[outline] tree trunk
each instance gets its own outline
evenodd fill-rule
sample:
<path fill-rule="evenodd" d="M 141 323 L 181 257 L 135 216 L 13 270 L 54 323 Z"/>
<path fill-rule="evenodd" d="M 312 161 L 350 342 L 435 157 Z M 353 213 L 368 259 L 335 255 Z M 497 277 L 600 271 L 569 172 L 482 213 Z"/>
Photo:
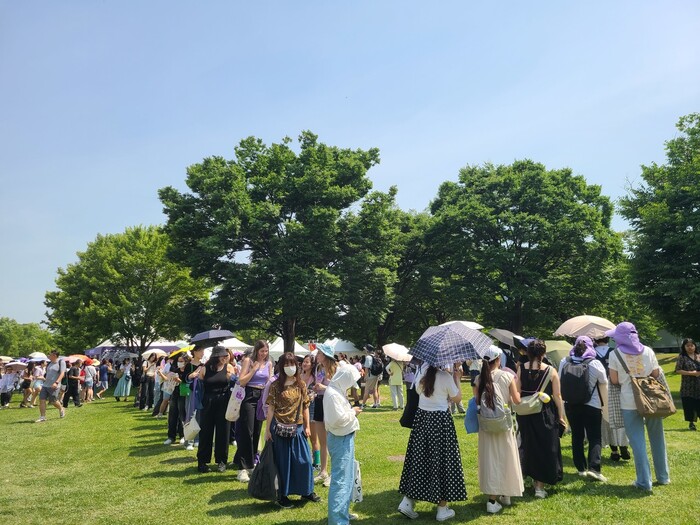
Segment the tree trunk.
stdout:
<path fill-rule="evenodd" d="M 296 319 L 292 318 L 293 319 L 287 319 L 283 322 L 282 329 L 282 336 L 284 343 L 284 352 L 289 352 L 294 353 L 295 345 L 295 335 Z"/>
<path fill-rule="evenodd" d="M 524 323 L 523 315 L 524 301 L 519 298 L 514 300 L 511 312 L 510 319 L 510 329 L 513 333 L 518 334 L 522 334 L 523 327 Z"/>

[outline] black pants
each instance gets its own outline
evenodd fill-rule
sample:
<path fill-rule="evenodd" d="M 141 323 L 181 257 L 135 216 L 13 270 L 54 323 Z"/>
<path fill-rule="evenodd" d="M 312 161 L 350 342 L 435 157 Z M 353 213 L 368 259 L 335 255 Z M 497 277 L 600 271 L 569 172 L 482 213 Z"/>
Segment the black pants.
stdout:
<path fill-rule="evenodd" d="M 695 422 L 700 416 L 700 399 L 693 398 L 689 397 L 681 397 L 684 414 L 685 421 L 690 422 Z"/>
<path fill-rule="evenodd" d="M 10 404 L 13 393 L 12 391 L 9 392 L 3 392 L 0 396 L 0 405 L 4 406 L 5 405 L 9 405 L 9 402 Z"/>
<path fill-rule="evenodd" d="M 262 427 L 262 421 L 258 421 L 256 418 L 257 403 L 261 396 L 263 390 L 250 387 L 246 387 L 246 394 L 240 409 L 240 416 L 236 424 L 236 434 L 237 450 L 233 461 L 235 465 L 242 469 L 253 469 Z"/>
<path fill-rule="evenodd" d="M 176 394 L 170 397 L 169 403 L 168 424 L 168 438 L 174 441 L 176 440 L 177 436 L 184 437 L 184 433 L 183 429 L 185 414 L 185 405 L 186 397 Z"/>
<path fill-rule="evenodd" d="M 139 405 L 139 409 L 143 410 L 145 408 L 152 408 L 154 401 L 154 394 L 155 378 L 151 377 L 145 376 L 142 381 L 140 392 Z"/>
<path fill-rule="evenodd" d="M 204 399 L 203 404 L 205 408 L 201 411 L 199 441 L 199 445 L 197 454 L 198 464 L 203 465 L 211 462 L 212 452 L 214 446 L 214 458 L 216 463 L 227 463 L 228 459 L 230 422 L 225 419 L 225 414 L 229 398 L 228 391 L 223 395 L 219 395 L 210 399 Z"/>
<path fill-rule="evenodd" d="M 70 399 L 72 397 L 75 406 L 80 406 L 81 402 L 79 392 L 79 386 L 76 381 L 70 381 L 67 385 L 67 387 L 63 397 L 63 408 L 67 407 Z"/>
<path fill-rule="evenodd" d="M 592 407 L 587 405 L 573 405 L 569 403 L 565 403 L 565 407 L 566 415 L 572 430 L 572 452 L 574 464 L 579 472 L 590 470 L 600 472 L 601 466 L 601 427 L 602 413 L 601 409 Z M 589 443 L 588 456 L 588 462 L 586 458 L 584 451 L 584 439 L 587 437 Z"/>

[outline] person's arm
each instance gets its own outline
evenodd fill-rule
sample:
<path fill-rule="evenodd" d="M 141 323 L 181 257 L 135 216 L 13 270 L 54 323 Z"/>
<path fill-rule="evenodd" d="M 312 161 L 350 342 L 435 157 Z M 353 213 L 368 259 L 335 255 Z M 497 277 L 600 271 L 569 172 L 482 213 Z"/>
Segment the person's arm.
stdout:
<path fill-rule="evenodd" d="M 253 363 L 249 357 L 246 357 L 243 361 L 241 373 L 239 376 L 239 382 L 242 387 L 245 387 L 259 369 L 261 364 L 259 362 Z"/>
<path fill-rule="evenodd" d="M 445 372 L 449 375 L 450 382 L 449 383 L 448 399 L 450 402 L 457 403 L 461 402 L 462 398 L 462 394 L 461 389 L 455 384 L 454 379 L 452 373 Z"/>
<path fill-rule="evenodd" d="M 227 374 L 227 380 L 231 381 L 230 380 L 234 373 L 234 367 L 229 363 L 228 362 L 226 366 Z"/>
<path fill-rule="evenodd" d="M 561 396 L 560 381 L 559 376 L 554 367 L 549 367 L 551 368 L 550 372 L 552 375 L 551 381 L 552 385 L 553 399 L 559 413 L 559 419 L 562 424 L 566 425 L 565 417 L 565 413 L 563 405 L 563 401 Z"/>
<path fill-rule="evenodd" d="M 265 429 L 265 441 L 272 441 L 271 426 L 273 419 L 275 411 L 274 396 L 274 391 L 272 396 L 268 396 L 267 402 L 268 406 Z"/>
<path fill-rule="evenodd" d="M 509 391 L 512 403 L 516 405 L 520 404 L 521 398 L 516 379 L 514 378 L 509 385 Z"/>

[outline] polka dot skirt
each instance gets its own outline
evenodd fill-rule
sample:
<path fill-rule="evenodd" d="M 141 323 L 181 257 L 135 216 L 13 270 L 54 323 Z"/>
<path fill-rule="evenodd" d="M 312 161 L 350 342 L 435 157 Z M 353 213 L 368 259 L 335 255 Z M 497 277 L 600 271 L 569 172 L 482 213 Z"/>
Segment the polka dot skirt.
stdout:
<path fill-rule="evenodd" d="M 425 411 L 418 408 L 409 440 L 399 488 L 399 492 L 412 499 L 436 503 L 442 500 L 449 501 L 461 501 L 467 498 L 460 452 L 452 417 L 447 411 Z"/>

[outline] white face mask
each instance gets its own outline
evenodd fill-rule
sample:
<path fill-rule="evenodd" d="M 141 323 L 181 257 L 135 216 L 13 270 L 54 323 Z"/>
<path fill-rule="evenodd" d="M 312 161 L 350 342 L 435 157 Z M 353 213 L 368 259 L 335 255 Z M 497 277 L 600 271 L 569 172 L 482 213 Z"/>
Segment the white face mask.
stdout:
<path fill-rule="evenodd" d="M 285 366 L 284 369 L 285 374 L 290 377 L 294 376 L 296 374 L 296 370 L 297 370 L 296 366 Z"/>
<path fill-rule="evenodd" d="M 185 367 L 185 363 L 183 362 L 177 362 L 179 363 L 177 365 L 179 369 L 184 369 Z"/>

